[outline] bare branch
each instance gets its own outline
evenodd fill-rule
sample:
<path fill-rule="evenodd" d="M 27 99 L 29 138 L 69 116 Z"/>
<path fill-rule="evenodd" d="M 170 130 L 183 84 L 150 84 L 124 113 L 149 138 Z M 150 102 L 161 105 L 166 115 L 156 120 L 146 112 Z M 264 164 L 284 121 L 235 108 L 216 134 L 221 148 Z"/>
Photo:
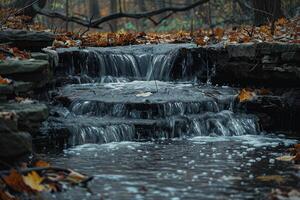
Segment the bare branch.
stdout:
<path fill-rule="evenodd" d="M 143 18 L 148 19 L 153 22 L 155 21 L 151 18 L 153 17 L 166 12 L 171 12 L 172 14 L 178 12 L 184 12 L 206 3 L 210 1 L 208 0 L 199 0 L 194 3 L 193 4 L 182 7 L 168 7 L 152 11 L 139 13 L 126 13 L 120 12 L 96 19 L 91 22 L 75 16 L 69 17 L 68 17 L 63 14 L 56 12 L 52 12 L 42 9 L 35 7 L 36 10 L 38 14 L 46 16 L 52 18 L 56 18 L 61 19 L 65 21 L 73 22 L 78 24 L 92 28 L 101 28 L 100 25 L 106 22 L 117 19 L 122 18 L 126 18 L 141 19 Z M 166 19 L 172 15 L 170 14 L 154 24 L 159 24 Z"/>

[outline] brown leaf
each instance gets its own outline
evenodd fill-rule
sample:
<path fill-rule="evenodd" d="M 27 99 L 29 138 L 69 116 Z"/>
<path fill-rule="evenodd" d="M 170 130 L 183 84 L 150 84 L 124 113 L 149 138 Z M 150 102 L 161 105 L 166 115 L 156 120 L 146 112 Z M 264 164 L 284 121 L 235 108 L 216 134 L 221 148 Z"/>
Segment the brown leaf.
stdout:
<path fill-rule="evenodd" d="M 218 28 L 215 29 L 214 32 L 215 35 L 218 40 L 221 40 L 224 35 L 225 31 L 224 29 L 218 27 Z"/>
<path fill-rule="evenodd" d="M 200 46 L 204 46 L 208 43 L 206 43 L 204 37 L 198 37 L 195 39 L 195 43 Z"/>
<path fill-rule="evenodd" d="M 22 175 L 15 170 L 12 170 L 9 175 L 3 178 L 5 183 L 14 190 L 18 192 L 21 192 L 34 193 L 34 190 L 33 190 L 28 186 L 25 184 L 23 179 Z"/>
<path fill-rule="evenodd" d="M 255 93 L 251 91 L 246 89 L 242 89 L 239 94 L 238 97 L 238 98 L 240 102 L 251 101 L 256 95 Z"/>
<path fill-rule="evenodd" d="M 0 190 L 0 199 L 3 200 L 18 200 L 18 198 L 16 198 L 16 197 L 12 195 L 7 191 Z"/>
<path fill-rule="evenodd" d="M 35 168 L 36 167 L 50 167 L 50 164 L 44 161 L 40 160 L 34 163 Z"/>

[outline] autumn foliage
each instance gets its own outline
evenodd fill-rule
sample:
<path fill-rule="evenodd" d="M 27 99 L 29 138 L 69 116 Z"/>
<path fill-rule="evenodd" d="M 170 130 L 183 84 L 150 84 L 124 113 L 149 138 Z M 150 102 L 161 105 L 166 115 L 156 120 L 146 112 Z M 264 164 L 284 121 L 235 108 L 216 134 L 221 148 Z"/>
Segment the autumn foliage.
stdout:
<path fill-rule="evenodd" d="M 247 26 L 234 27 L 226 29 L 218 27 L 214 29 L 200 29 L 192 33 L 181 31 L 173 33 L 147 33 L 143 32 L 135 33 L 124 32 L 114 33 L 92 32 L 81 35 L 77 33 L 70 33 L 72 32 L 58 34 L 54 43 L 54 48 L 65 48 L 77 46 L 78 47 L 87 47 L 92 46 L 97 47 L 120 46 L 128 45 L 147 44 L 170 43 L 188 43 L 193 42 L 200 46 L 203 46 L 212 44 L 221 43 L 224 45 L 231 43 L 266 42 L 275 42 L 300 43 L 300 18 L 297 18 L 289 20 L 282 18 L 275 23 L 275 31 L 272 30 L 272 25 L 259 27 Z"/>
<path fill-rule="evenodd" d="M 69 185 L 73 185 L 84 184 L 91 180 L 91 178 L 68 169 L 66 169 L 51 167 L 50 164 L 44 161 L 37 161 L 30 168 L 26 166 L 21 168 L 17 170 L 13 169 L 6 174 L 3 172 L 1 173 L 0 186 L 0 199 L 7 200 L 13 200 L 22 199 L 18 198 L 25 194 L 32 196 L 36 195 L 41 192 L 57 192 L 62 191 L 65 186 Z"/>

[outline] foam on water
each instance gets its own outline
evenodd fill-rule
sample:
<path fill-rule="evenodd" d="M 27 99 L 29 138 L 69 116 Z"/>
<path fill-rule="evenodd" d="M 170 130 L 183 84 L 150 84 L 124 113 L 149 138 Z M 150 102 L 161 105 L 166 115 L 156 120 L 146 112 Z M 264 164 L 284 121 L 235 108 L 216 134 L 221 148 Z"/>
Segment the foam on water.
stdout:
<path fill-rule="evenodd" d="M 289 146 L 298 142 L 294 139 L 289 139 L 271 134 L 262 134 L 260 135 L 251 135 L 231 136 L 208 137 L 206 136 L 199 136 L 191 138 L 189 140 L 195 143 L 200 144 L 212 143 L 223 142 L 235 141 L 245 145 L 249 145 L 255 147 L 259 147 L 268 146 L 275 147 L 280 145 Z"/>

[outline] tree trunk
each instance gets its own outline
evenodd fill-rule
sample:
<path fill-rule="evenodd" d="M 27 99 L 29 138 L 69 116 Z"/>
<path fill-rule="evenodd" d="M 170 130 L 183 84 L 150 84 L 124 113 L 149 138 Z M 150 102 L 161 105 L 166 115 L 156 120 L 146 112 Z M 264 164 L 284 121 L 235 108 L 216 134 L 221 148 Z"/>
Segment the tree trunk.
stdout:
<path fill-rule="evenodd" d="M 89 3 L 89 7 L 90 17 L 96 18 L 100 17 L 100 6 L 98 0 L 89 0 L 88 3 Z"/>
<path fill-rule="evenodd" d="M 118 12 L 118 1 L 116 0 L 111 0 L 110 3 L 110 13 L 112 14 Z M 111 23 L 111 28 L 113 32 L 117 30 L 117 21 L 115 20 L 114 19 Z"/>
<path fill-rule="evenodd" d="M 254 24 L 257 26 L 263 25 L 265 24 L 272 23 L 281 17 L 283 17 L 283 13 L 281 9 L 281 0 L 253 0 L 254 16 Z"/>

